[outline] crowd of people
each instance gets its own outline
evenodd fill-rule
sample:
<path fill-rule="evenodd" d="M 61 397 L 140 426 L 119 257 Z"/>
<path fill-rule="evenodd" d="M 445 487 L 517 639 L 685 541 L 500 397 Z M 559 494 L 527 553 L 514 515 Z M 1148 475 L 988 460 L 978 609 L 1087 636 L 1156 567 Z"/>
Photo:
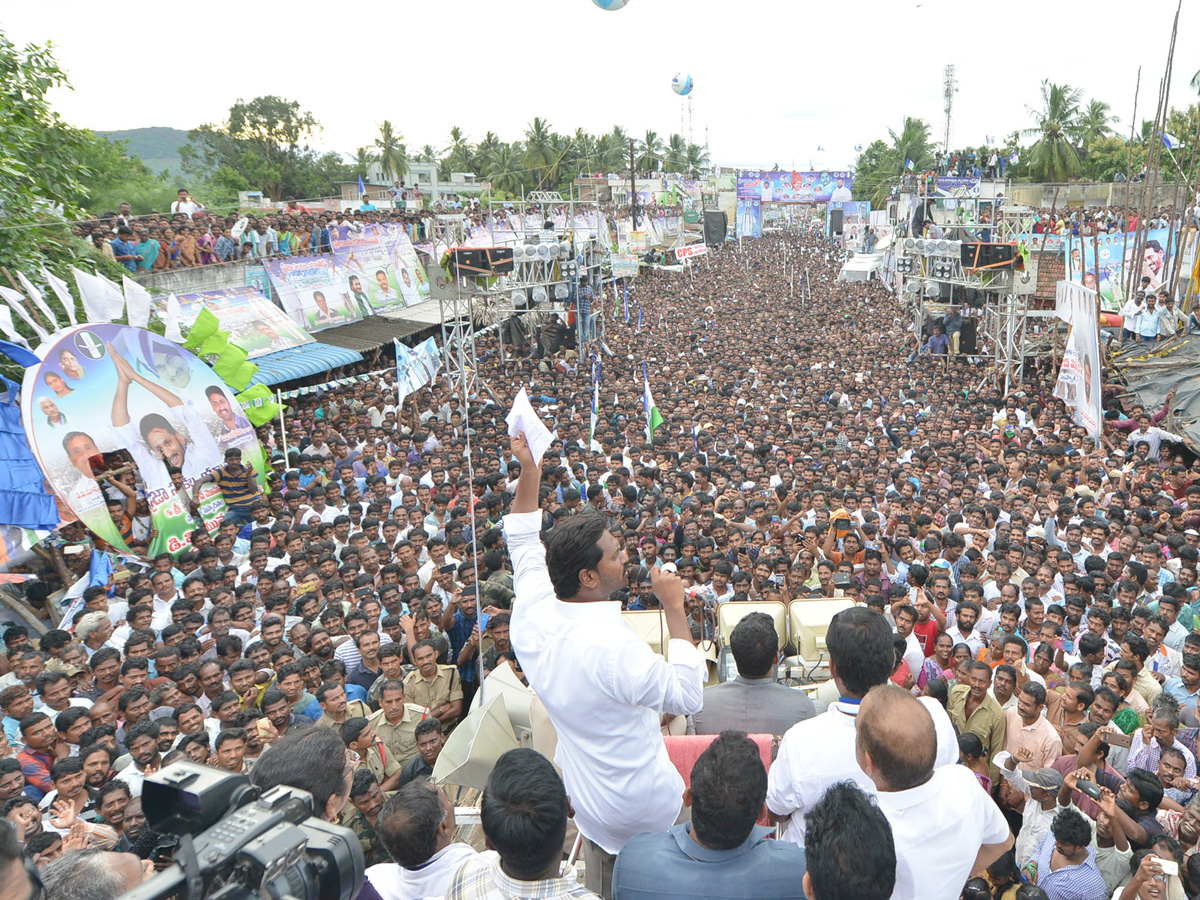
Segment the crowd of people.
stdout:
<path fill-rule="evenodd" d="M 306 394 L 289 406 L 289 454 L 273 424 L 259 430 L 273 462 L 267 493 L 239 499 L 239 514 L 174 558 L 94 566 L 103 549 L 68 525 L 73 547 L 24 591 L 50 630 L 10 623 L 1 638 L 0 878 L 40 877 L 49 900 L 72 900 L 81 873 L 104 870 L 112 896 L 173 859 L 170 837 L 150 829 L 140 798 L 144 779 L 178 759 L 312 790 L 316 814 L 354 829 L 369 865 L 365 897 L 541 897 L 1054 898 L 1200 897 L 1196 703 L 1200 693 L 1200 485 L 1189 450 L 1174 441 L 1169 410 L 1144 409 L 1108 390 L 1104 439 L 1097 446 L 1052 397 L 1053 374 L 1036 365 L 1008 395 L 911 351 L 913 312 L 879 283 L 837 283 L 840 250 L 818 236 L 782 233 L 711 251 L 689 272 L 648 268 L 627 287 L 632 317 L 616 316 L 611 285 L 592 300 L 602 342 L 540 341 L 523 353 L 477 336 L 479 396 L 462 399 L 442 379 L 397 405 L 389 376 Z M 501 757 L 479 802 L 489 851 L 455 840 L 454 790 L 429 783 L 445 741 L 469 710 L 482 678 L 502 666 L 536 693 L 558 735 L 557 766 L 530 749 Z M 717 611 L 752 600 L 802 607 L 814 599 L 845 603 L 825 635 L 829 681 L 812 693 L 774 683 L 779 657 L 796 653 L 768 615 L 746 615 L 723 637 Z M 555 436 L 540 459 L 504 420 L 522 386 Z M 662 610 L 669 663 L 620 624 L 620 610 Z M 711 737 L 682 773 L 668 760 L 661 729 Z M 711 686 L 701 649 L 727 642 L 738 674 Z M 573 840 L 569 816 L 582 838 L 583 878 L 559 867 Z M 642 368 L 664 421 L 648 433 Z M 803 300 L 787 276 L 796 261 L 811 273 Z M 601 373 L 592 431 L 593 362 Z M 66 588 L 62 613 L 47 597 Z"/>

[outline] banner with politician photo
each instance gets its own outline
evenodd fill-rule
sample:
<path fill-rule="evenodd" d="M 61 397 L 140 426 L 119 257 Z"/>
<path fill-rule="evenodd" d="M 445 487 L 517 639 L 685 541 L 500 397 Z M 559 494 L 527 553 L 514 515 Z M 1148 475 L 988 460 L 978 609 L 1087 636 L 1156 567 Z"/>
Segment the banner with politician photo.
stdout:
<path fill-rule="evenodd" d="M 225 289 L 182 294 L 177 297 L 185 322 L 194 322 L 201 309 L 207 309 L 216 316 L 222 329 L 230 332 L 230 343 L 245 350 L 251 359 L 265 354 L 306 344 L 314 341 L 307 332 L 257 289 L 248 287 L 235 287 Z"/>
<path fill-rule="evenodd" d="M 407 232 L 401 223 L 384 223 L 379 226 L 382 230 L 393 270 L 397 275 L 400 291 L 406 306 L 411 307 L 429 299 L 431 291 L 426 273 Z"/>
<path fill-rule="evenodd" d="M 736 233 L 738 238 L 761 236 L 761 202 L 753 199 L 737 199 Z"/>
<path fill-rule="evenodd" d="M 254 469 L 261 487 L 265 485 L 265 458 L 261 447 L 234 394 L 201 359 L 168 340 L 145 329 L 106 323 L 81 325 L 55 334 L 45 347 L 42 364 L 25 369 L 21 403 L 27 438 L 43 474 L 57 495 L 94 534 L 118 550 L 150 558 L 163 551 L 177 554 L 191 547 L 190 534 L 200 526 L 214 532 L 223 518 L 226 503 L 212 482 L 195 489 L 197 480 L 223 464 L 226 449 L 241 449 L 243 464 Z"/>
<path fill-rule="evenodd" d="M 359 230 L 346 226 L 330 226 L 330 238 L 335 263 L 345 287 L 356 305 L 366 303 L 375 313 L 404 308 L 407 304 L 401 290 L 401 281 L 392 259 L 384 232 L 377 226 L 371 225 Z"/>
<path fill-rule="evenodd" d="M 1101 400 L 1098 331 L 1098 300 L 1096 292 L 1074 282 L 1062 280 L 1056 284 L 1056 316 L 1070 325 L 1059 375 L 1052 395 L 1064 401 L 1076 422 L 1087 430 L 1092 438 L 1099 442 L 1101 430 Z"/>
<path fill-rule="evenodd" d="M 736 173 L 736 196 L 740 199 L 756 199 L 763 203 L 805 203 L 852 200 L 853 173 L 846 171 L 778 171 L 747 170 Z"/>
<path fill-rule="evenodd" d="M 330 256 L 266 259 L 264 263 L 285 311 L 294 322 L 310 333 L 358 321 L 371 313 L 370 305 L 356 303 Z"/>
<path fill-rule="evenodd" d="M 1141 277 L 1148 278 L 1147 290 L 1156 292 L 1168 283 L 1170 272 L 1174 232 L 1167 228 L 1146 230 L 1140 253 L 1136 252 L 1136 237 L 1134 233 L 1119 232 L 1094 236 L 1070 236 L 1067 240 L 1067 257 L 1068 279 L 1080 283 L 1088 289 L 1099 291 L 1103 310 L 1118 312 L 1131 292 L 1142 289 Z M 1139 254 L 1141 263 L 1140 272 L 1129 285 L 1129 293 L 1125 289 L 1126 272 L 1137 268 Z M 1034 241 L 1040 240 L 1040 235 L 1034 235 Z"/>

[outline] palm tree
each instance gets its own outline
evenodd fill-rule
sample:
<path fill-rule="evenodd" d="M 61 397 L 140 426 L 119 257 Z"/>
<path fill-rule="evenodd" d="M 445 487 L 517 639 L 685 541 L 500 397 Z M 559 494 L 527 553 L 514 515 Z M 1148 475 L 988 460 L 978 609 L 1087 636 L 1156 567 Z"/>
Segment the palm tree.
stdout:
<path fill-rule="evenodd" d="M 1070 137 L 1078 130 L 1082 91 L 1067 84 L 1055 84 L 1046 79 L 1041 82 L 1042 109 L 1028 108 L 1036 123 L 1035 127 L 1026 130 L 1025 134 L 1037 136 L 1037 140 L 1030 150 L 1030 166 L 1035 176 L 1050 181 L 1064 181 L 1080 171 L 1080 162 L 1078 152 Z"/>
<path fill-rule="evenodd" d="M 1080 112 L 1078 120 L 1074 128 L 1074 137 L 1081 147 L 1089 147 L 1095 140 L 1112 135 L 1114 131 L 1112 124 L 1119 122 L 1119 117 L 1112 115 L 1109 104 L 1098 100 L 1094 99 Z"/>
<path fill-rule="evenodd" d="M 450 131 L 450 143 L 446 150 L 448 154 L 445 161 L 447 168 L 451 171 L 465 171 L 469 169 L 471 164 L 471 146 L 462 129 L 455 125 Z"/>
<path fill-rule="evenodd" d="M 708 152 L 705 147 L 694 143 L 688 143 L 686 151 L 686 160 L 688 169 L 690 173 L 696 173 L 702 168 L 708 165 L 710 161 Z"/>
<path fill-rule="evenodd" d="M 1190 87 L 1194 90 L 1200 92 L 1200 71 L 1197 71 L 1193 76 L 1190 82 Z"/>
<path fill-rule="evenodd" d="M 493 160 L 496 152 L 502 144 L 498 136 L 489 130 L 476 146 L 472 161 L 472 171 L 482 174 L 487 171 L 489 163 Z"/>
<path fill-rule="evenodd" d="M 522 156 L 520 146 L 516 144 L 501 144 L 495 150 L 494 157 L 487 170 L 487 178 L 496 190 L 511 194 L 519 193 L 522 186 Z"/>
<path fill-rule="evenodd" d="M 536 116 L 526 131 L 524 162 L 530 176 L 540 187 L 545 180 L 548 172 L 554 160 L 553 135 L 549 122 Z"/>
<path fill-rule="evenodd" d="M 439 162 L 439 152 L 431 145 L 426 144 L 421 149 L 417 157 L 417 161 L 428 164 Z"/>
<path fill-rule="evenodd" d="M 665 152 L 664 167 L 668 172 L 681 173 L 687 170 L 687 142 L 681 134 L 672 134 L 668 139 Z"/>
<path fill-rule="evenodd" d="M 385 178 L 389 178 L 395 180 L 403 178 L 408 172 L 409 166 L 408 154 L 403 140 L 403 136 L 395 132 L 392 123 L 388 120 L 384 120 L 380 126 L 380 136 L 374 140 L 374 146 L 379 152 L 379 161 Z"/>
<path fill-rule="evenodd" d="M 356 147 L 354 165 L 357 173 L 367 180 L 369 171 L 372 165 L 379 160 L 378 155 L 374 153 L 372 149 L 368 147 Z"/>
<path fill-rule="evenodd" d="M 596 151 L 599 167 L 604 173 L 622 171 L 628 167 L 628 140 L 623 130 L 617 125 L 612 131 L 600 136 L 596 143 Z"/>
<path fill-rule="evenodd" d="M 664 156 L 664 145 L 657 133 L 651 130 L 647 130 L 642 140 L 636 143 L 636 166 L 641 170 L 646 171 L 655 169 Z"/>

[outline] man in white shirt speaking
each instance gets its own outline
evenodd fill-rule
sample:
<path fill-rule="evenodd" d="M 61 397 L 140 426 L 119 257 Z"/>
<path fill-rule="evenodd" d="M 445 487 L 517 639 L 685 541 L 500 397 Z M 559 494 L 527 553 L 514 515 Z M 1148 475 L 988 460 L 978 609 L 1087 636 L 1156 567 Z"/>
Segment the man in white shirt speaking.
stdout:
<path fill-rule="evenodd" d="M 621 621 L 620 604 L 608 598 L 622 585 L 626 554 L 621 543 L 609 533 L 603 516 L 581 515 L 555 525 L 542 546 L 539 500 L 540 470 L 523 435 L 512 439 L 512 451 L 522 468 L 511 513 L 503 519 L 515 575 L 510 639 L 525 675 L 547 710 L 558 735 L 556 758 L 575 812 L 575 823 L 583 836 L 587 888 L 611 897 L 611 872 L 616 853 L 636 833 L 665 831 L 676 822 L 682 805 L 683 780 L 668 758 L 660 730 L 661 714 L 690 715 L 702 709 L 705 663 L 693 642 L 686 615 L 682 582 L 675 574 L 653 571 L 654 591 L 661 602 L 669 636 L 668 663 Z"/>

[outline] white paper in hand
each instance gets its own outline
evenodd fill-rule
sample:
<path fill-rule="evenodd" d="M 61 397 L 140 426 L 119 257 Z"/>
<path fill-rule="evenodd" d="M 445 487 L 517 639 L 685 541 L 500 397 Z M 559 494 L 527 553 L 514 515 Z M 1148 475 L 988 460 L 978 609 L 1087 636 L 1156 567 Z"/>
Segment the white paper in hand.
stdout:
<path fill-rule="evenodd" d="M 524 434 L 533 457 L 540 467 L 543 456 L 555 438 L 550 430 L 546 427 L 532 407 L 525 388 L 523 386 L 515 399 L 513 406 L 506 418 L 509 436 L 515 437 Z"/>

